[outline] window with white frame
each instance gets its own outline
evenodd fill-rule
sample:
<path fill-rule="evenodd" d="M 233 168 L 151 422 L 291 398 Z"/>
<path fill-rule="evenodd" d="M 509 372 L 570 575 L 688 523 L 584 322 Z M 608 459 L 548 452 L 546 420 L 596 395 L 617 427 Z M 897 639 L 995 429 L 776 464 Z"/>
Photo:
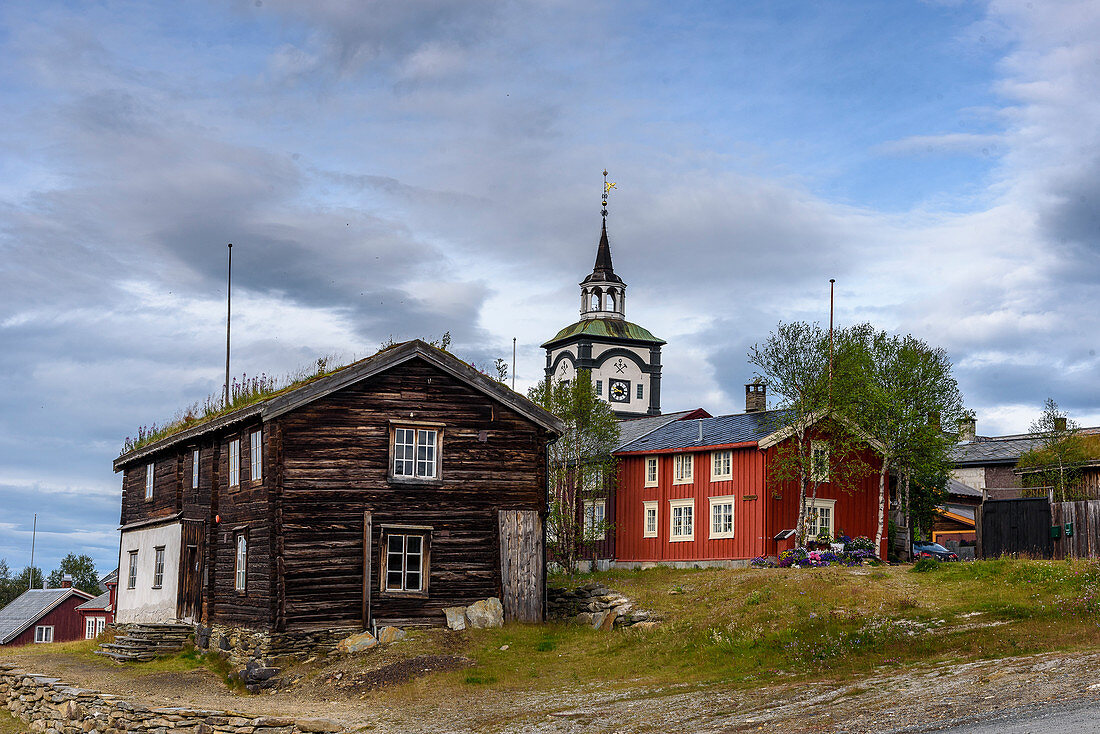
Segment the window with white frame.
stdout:
<path fill-rule="evenodd" d="M 94 617 L 90 616 L 85 618 L 85 639 L 94 639 L 105 629 L 105 617 Z"/>
<path fill-rule="evenodd" d="M 807 499 L 807 506 L 805 519 L 807 537 L 814 538 L 825 533 L 831 538 L 835 537 L 834 531 L 835 509 L 836 500 L 816 498 L 818 499 Z"/>
<path fill-rule="evenodd" d="M 384 531 L 385 562 L 383 591 L 400 593 L 404 592 L 421 593 L 426 592 L 425 575 L 426 577 L 427 534 L 423 532 L 407 532 L 399 530 Z"/>
<path fill-rule="evenodd" d="M 438 464 L 438 452 L 439 432 L 434 429 L 411 427 L 396 427 L 393 432 L 393 477 L 408 477 L 433 479 L 439 477 Z"/>
<path fill-rule="evenodd" d="M 694 536 L 694 500 L 690 499 L 670 500 L 670 542 L 693 540 Z"/>
<path fill-rule="evenodd" d="M 229 468 L 228 472 L 229 476 L 228 482 L 230 487 L 238 487 L 240 483 L 240 443 L 239 439 L 234 439 L 229 442 Z"/>
<path fill-rule="evenodd" d="M 49 643 L 53 642 L 54 634 L 54 626 L 50 625 L 51 626 L 36 626 L 34 643 Z"/>
<path fill-rule="evenodd" d="M 256 430 L 250 433 L 250 479 L 253 481 L 258 481 L 262 479 L 262 435 L 261 430 Z"/>
<path fill-rule="evenodd" d="M 734 525 L 735 497 L 731 496 L 709 497 L 710 509 L 710 538 L 734 538 Z"/>
<path fill-rule="evenodd" d="M 712 464 L 711 469 L 711 481 L 728 480 L 732 478 L 732 451 L 728 450 L 722 451 L 715 451 L 711 453 Z"/>
<path fill-rule="evenodd" d="M 153 574 L 153 588 L 161 588 L 163 584 L 165 556 L 165 547 L 155 547 L 154 567 Z"/>
<path fill-rule="evenodd" d="M 693 480 L 693 474 L 694 454 L 677 454 L 673 456 L 673 484 L 680 484 L 691 483 Z"/>
<path fill-rule="evenodd" d="M 153 493 L 155 469 L 155 463 L 149 463 L 146 467 L 145 494 L 145 499 L 150 501 L 153 497 Z"/>
<path fill-rule="evenodd" d="M 606 529 L 604 526 L 606 507 L 605 500 L 586 500 L 584 503 L 584 512 L 583 516 L 584 526 L 584 536 L 586 540 L 603 540 L 606 536 Z"/>
<path fill-rule="evenodd" d="M 200 450 L 195 448 L 192 452 L 192 482 L 191 487 L 196 490 L 199 486 L 200 474 Z"/>
<path fill-rule="evenodd" d="M 830 481 L 830 455 L 828 443 L 821 441 L 813 441 L 811 444 L 811 480 L 815 482 L 826 482 Z"/>
<path fill-rule="evenodd" d="M 656 487 L 659 483 L 659 476 L 658 472 L 659 466 L 659 457 L 655 456 L 647 456 L 645 459 L 645 487 Z"/>
<path fill-rule="evenodd" d="M 248 544 L 246 533 L 238 533 L 236 537 L 235 576 L 234 585 L 235 591 L 242 592 L 246 591 L 247 577 L 247 560 L 248 554 L 247 550 Z"/>
<path fill-rule="evenodd" d="M 136 589 L 137 574 L 138 554 L 138 550 L 129 551 L 129 559 L 127 583 L 127 589 Z"/>
<path fill-rule="evenodd" d="M 659 503 L 656 501 L 647 501 L 643 503 L 643 538 L 654 538 L 658 536 L 658 509 Z"/>

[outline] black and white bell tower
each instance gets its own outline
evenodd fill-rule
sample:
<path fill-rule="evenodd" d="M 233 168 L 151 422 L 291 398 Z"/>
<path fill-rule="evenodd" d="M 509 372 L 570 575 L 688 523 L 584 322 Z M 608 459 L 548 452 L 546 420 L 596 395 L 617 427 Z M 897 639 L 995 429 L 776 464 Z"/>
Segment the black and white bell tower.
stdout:
<path fill-rule="evenodd" d="M 599 396 L 610 403 L 615 413 L 621 418 L 660 415 L 661 347 L 666 343 L 643 328 L 625 320 L 625 297 L 626 285 L 614 271 L 607 231 L 607 194 L 616 184 L 605 181 L 608 172 L 604 171 L 603 222 L 593 271 L 580 282 L 581 297 L 580 320 L 566 327 L 542 346 L 547 352 L 546 378 L 556 380 L 574 380 L 579 370 L 589 370 Z"/>

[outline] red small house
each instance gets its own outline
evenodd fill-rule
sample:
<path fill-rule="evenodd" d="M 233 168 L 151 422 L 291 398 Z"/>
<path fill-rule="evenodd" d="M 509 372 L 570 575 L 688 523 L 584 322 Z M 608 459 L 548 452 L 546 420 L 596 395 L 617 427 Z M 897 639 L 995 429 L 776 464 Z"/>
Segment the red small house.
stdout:
<path fill-rule="evenodd" d="M 0 646 L 17 646 L 33 643 L 63 642 L 84 638 L 82 615 L 75 608 L 93 597 L 77 588 L 66 587 L 57 589 L 36 589 L 28 590 L 0 610 Z"/>
<path fill-rule="evenodd" d="M 107 587 L 107 591 L 100 595 L 78 606 L 76 610 L 81 616 L 83 621 L 84 639 L 94 639 L 102 632 L 106 626 L 114 622 L 114 605 L 118 576 L 117 569 L 101 581 L 102 585 Z"/>
<path fill-rule="evenodd" d="M 621 447 L 614 455 L 621 461 L 615 501 L 616 534 L 615 549 L 617 565 L 638 565 L 654 563 L 714 563 L 744 561 L 760 556 L 775 556 L 792 545 L 781 537 L 798 526 L 799 488 L 796 481 L 769 482 L 769 469 L 784 442 L 792 440 L 782 429 L 782 413 L 764 410 L 765 398 L 762 385 L 748 385 L 745 413 L 693 420 L 673 421 Z M 828 480 L 827 476 L 818 477 L 816 498 L 807 500 L 806 519 L 812 529 L 809 533 L 874 537 L 878 528 L 879 494 L 877 471 L 868 470 L 843 489 Z M 881 459 L 869 445 L 859 451 L 857 459 L 870 468 L 880 465 Z M 812 442 L 814 452 L 829 452 L 828 442 L 821 438 Z M 885 536 L 877 553 L 886 558 L 887 542 Z"/>

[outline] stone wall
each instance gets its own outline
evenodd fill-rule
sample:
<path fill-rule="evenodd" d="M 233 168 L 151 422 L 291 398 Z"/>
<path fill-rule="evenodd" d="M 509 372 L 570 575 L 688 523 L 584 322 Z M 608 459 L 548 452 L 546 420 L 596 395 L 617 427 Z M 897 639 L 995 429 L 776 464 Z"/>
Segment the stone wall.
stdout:
<path fill-rule="evenodd" d="M 226 655 L 233 666 L 245 666 L 251 661 L 268 660 L 272 666 L 279 664 L 278 658 L 299 658 L 331 652 L 342 639 L 363 631 L 358 627 L 324 629 L 296 632 L 269 632 L 238 627 L 196 625 L 196 646 L 201 649 L 220 652 Z"/>
<path fill-rule="evenodd" d="M 30 730 L 47 734 L 83 734 L 94 732 L 117 734 L 126 731 L 146 732 L 152 734 L 215 734 L 294 734 L 345 731 L 343 724 L 327 719 L 298 719 L 282 717 L 254 717 L 231 711 L 214 711 L 185 708 L 153 708 L 129 702 L 119 697 L 97 691 L 69 686 L 57 679 L 23 671 L 0 661 L 0 703 L 29 726 Z"/>
<path fill-rule="evenodd" d="M 626 627 L 637 626 L 644 628 L 649 628 L 657 624 L 658 620 L 654 613 L 644 610 L 635 609 L 633 601 L 621 594 L 599 583 L 591 583 L 572 589 L 550 587 L 547 590 L 547 618 L 552 619 L 560 619 L 569 620 L 588 625 L 594 628 L 607 630 L 617 627 Z"/>

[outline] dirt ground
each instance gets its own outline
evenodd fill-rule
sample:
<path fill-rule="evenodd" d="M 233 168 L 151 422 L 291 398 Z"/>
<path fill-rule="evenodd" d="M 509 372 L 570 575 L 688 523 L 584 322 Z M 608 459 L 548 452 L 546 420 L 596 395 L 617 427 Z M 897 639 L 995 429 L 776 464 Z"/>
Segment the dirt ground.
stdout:
<path fill-rule="evenodd" d="M 470 662 L 460 655 L 409 656 L 396 647 L 360 658 L 319 661 L 297 672 L 307 675 L 289 690 L 259 695 L 236 695 L 207 669 L 138 674 L 132 666 L 102 664 L 79 654 L 19 656 L 6 653 L 3 658 L 38 672 L 60 677 L 68 683 L 126 696 L 150 704 L 232 710 L 255 715 L 325 716 L 345 723 L 351 729 L 382 732 L 561 732 L 574 733 L 662 731 L 723 732 L 737 731 L 790 732 L 918 732 L 976 720 L 1019 707 L 1100 697 L 1100 653 L 1051 654 L 966 663 L 939 669 L 919 668 L 902 672 L 886 669 L 852 682 L 816 682 L 773 685 L 745 691 L 720 684 L 647 687 L 624 681 L 540 690 L 512 691 L 475 685 L 445 686 L 446 696 L 434 695 L 433 673 L 462 668 Z"/>

